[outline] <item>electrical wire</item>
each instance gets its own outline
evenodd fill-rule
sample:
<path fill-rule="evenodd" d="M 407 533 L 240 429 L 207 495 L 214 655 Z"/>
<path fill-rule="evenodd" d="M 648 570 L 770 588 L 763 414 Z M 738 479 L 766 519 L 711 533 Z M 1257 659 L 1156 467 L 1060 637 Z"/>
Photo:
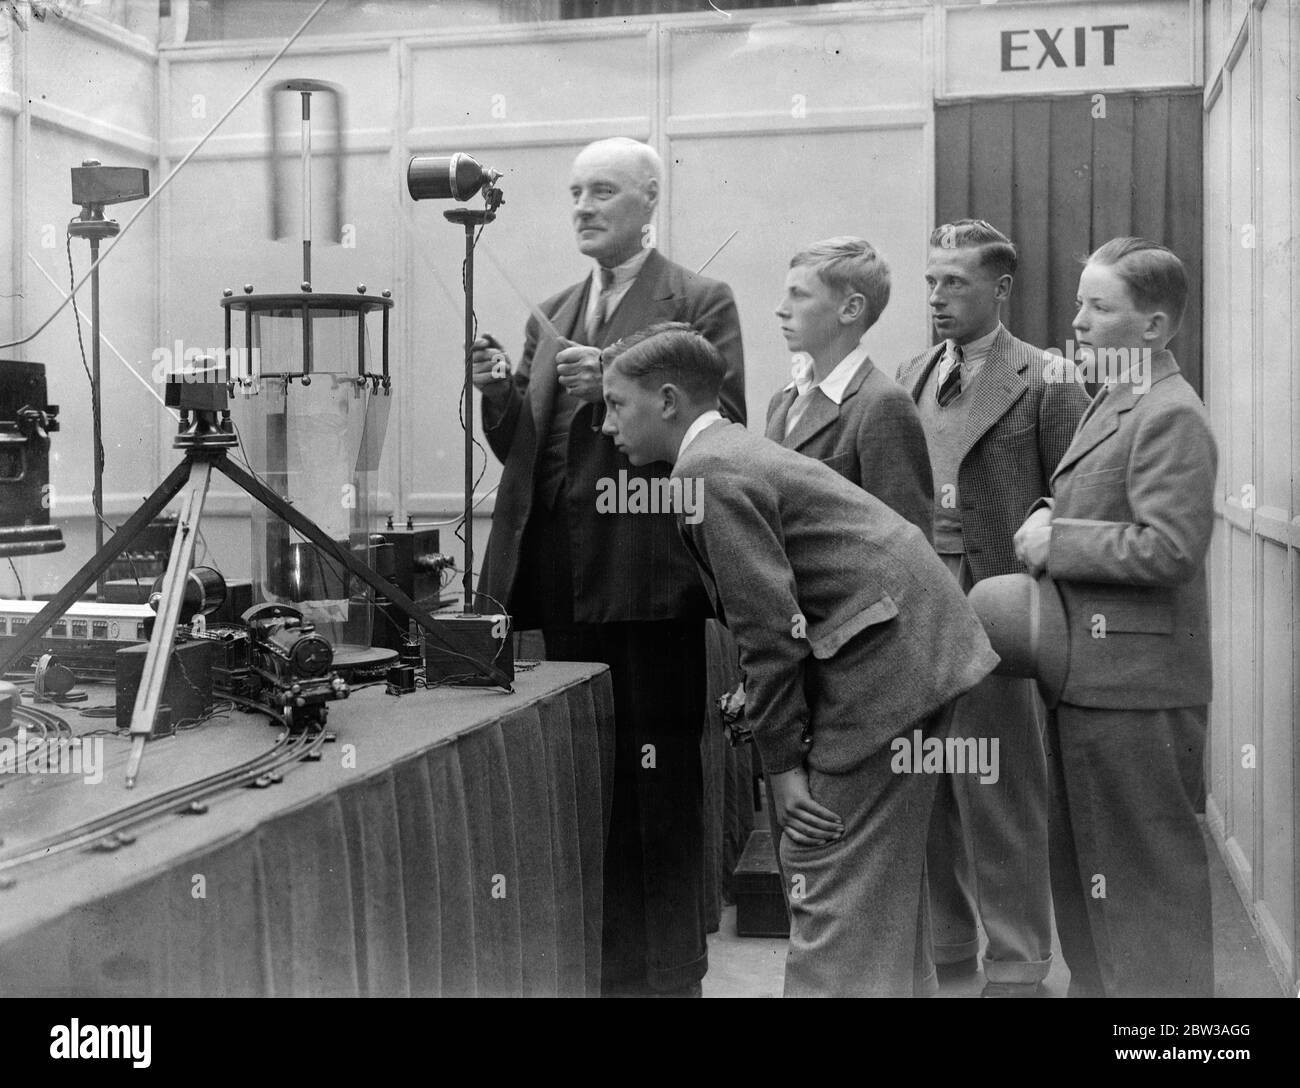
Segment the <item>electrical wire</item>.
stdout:
<path fill-rule="evenodd" d="M 57 306 L 45 321 L 25 337 L 0 345 L 0 350 L 26 344 L 40 335 L 69 304 L 77 291 L 81 288 L 94 272 L 115 250 L 122 240 L 150 206 L 169 186 L 178 174 L 235 111 L 253 92 L 270 71 L 303 33 L 330 0 L 321 0 L 303 22 L 284 43 L 261 72 L 177 164 L 159 186 L 148 196 L 122 228 L 118 235 L 73 287 L 71 295 Z"/>
<path fill-rule="evenodd" d="M 26 599 L 22 580 L 17 568 L 12 558 L 8 558 L 8 562 L 11 570 L 17 583 L 19 599 L 24 600 Z"/>

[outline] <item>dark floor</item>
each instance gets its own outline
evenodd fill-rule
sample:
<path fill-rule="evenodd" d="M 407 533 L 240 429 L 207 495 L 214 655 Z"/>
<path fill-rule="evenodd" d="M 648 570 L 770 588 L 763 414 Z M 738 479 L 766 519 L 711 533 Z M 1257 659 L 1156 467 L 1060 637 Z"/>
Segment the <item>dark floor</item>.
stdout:
<path fill-rule="evenodd" d="M 1207 835 L 1206 842 L 1210 865 L 1215 943 L 1215 989 L 1217 997 L 1285 997 L 1246 911 L 1224 865 L 1215 842 Z M 734 906 L 724 909 L 719 932 L 709 937 L 709 971 L 703 982 L 703 997 L 777 997 L 781 996 L 786 943 L 783 939 L 743 938 L 736 935 Z M 1045 996 L 1064 998 L 1070 977 L 1053 934 L 1053 966 L 1045 982 Z M 978 997 L 985 981 L 981 972 L 973 976 L 942 985 L 939 997 Z"/>

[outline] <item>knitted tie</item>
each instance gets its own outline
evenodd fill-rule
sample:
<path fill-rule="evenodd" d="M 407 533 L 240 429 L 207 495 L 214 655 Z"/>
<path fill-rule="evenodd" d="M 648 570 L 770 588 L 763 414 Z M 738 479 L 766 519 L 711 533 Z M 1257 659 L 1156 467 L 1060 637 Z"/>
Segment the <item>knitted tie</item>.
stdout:
<path fill-rule="evenodd" d="M 945 407 L 961 393 L 961 366 L 963 357 L 961 345 L 954 345 L 953 360 L 947 375 L 940 385 L 937 396 L 938 403 L 941 407 Z"/>

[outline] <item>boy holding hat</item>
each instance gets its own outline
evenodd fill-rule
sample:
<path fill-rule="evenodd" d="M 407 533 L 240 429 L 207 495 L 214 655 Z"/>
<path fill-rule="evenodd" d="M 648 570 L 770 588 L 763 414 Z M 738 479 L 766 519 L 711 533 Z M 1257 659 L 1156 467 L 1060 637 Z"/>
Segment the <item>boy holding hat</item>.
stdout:
<path fill-rule="evenodd" d="M 1051 481 L 1052 499 L 1042 499 L 1015 536 L 1016 552 L 1033 576 L 1045 571 L 1056 581 L 1065 604 L 1070 632 L 1068 672 L 1049 725 L 1051 869 L 1055 916 L 1074 996 L 1213 996 L 1213 965 L 1208 866 L 1197 816 L 1211 679 L 1205 560 L 1211 536 L 1217 453 L 1206 410 L 1166 348 L 1183 318 L 1189 289 L 1183 263 L 1165 247 L 1140 238 L 1115 238 L 1094 251 L 1082 270 L 1074 328 L 1081 364 L 1111 376 L 1091 403 Z"/>

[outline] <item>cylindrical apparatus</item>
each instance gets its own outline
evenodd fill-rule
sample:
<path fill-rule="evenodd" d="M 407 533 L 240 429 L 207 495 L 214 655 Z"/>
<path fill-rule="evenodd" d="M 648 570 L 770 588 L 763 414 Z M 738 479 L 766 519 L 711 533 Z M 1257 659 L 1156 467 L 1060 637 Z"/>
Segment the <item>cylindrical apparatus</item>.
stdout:
<path fill-rule="evenodd" d="M 223 605 L 227 596 L 227 586 L 221 574 L 212 567 L 197 566 L 191 569 L 186 579 L 179 621 L 187 623 L 197 615 L 210 615 Z M 158 575 L 147 602 L 156 612 L 161 597 L 162 585 L 165 575 Z"/>

